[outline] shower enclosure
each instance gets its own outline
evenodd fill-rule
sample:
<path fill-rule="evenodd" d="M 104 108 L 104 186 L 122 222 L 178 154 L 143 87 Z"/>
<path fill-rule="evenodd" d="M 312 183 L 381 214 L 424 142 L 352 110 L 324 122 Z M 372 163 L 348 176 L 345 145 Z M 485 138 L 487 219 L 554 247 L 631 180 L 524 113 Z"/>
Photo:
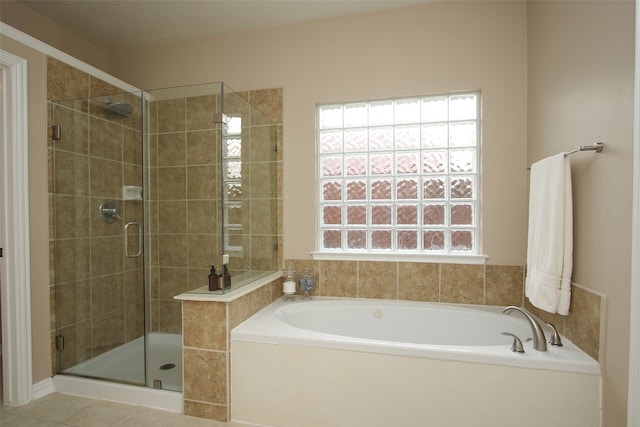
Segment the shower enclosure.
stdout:
<path fill-rule="evenodd" d="M 53 126 L 52 159 L 50 179 L 53 211 L 55 344 L 54 354 L 58 373 L 177 391 L 182 391 L 181 304 L 172 297 L 187 291 L 205 292 L 210 268 L 224 254 L 228 254 L 233 289 L 277 270 L 277 124 L 221 82 L 208 84 L 52 102 L 51 120 Z"/>

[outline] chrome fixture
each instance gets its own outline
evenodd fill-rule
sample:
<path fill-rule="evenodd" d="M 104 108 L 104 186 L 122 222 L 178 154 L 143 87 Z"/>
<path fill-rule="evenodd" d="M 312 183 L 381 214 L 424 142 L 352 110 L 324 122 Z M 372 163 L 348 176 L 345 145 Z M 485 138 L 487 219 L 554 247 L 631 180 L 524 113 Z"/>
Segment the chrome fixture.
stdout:
<path fill-rule="evenodd" d="M 131 258 L 139 257 L 142 253 L 143 243 L 143 236 L 141 224 L 137 222 L 129 222 L 124 226 L 125 242 L 125 253 L 126 257 Z M 136 252 L 132 253 L 129 249 L 129 228 L 132 226 L 136 226 L 137 228 L 138 239 Z"/>
<path fill-rule="evenodd" d="M 101 219 L 105 222 L 109 224 L 114 223 L 117 219 L 121 219 L 120 213 L 120 209 L 118 203 L 114 200 L 107 199 L 101 202 L 99 206 L 99 211 Z"/>
<path fill-rule="evenodd" d="M 553 324 L 549 323 L 546 324 L 553 330 L 553 334 L 550 340 L 549 339 L 549 344 L 553 345 L 554 346 L 563 346 L 560 336 L 557 331 Z"/>
<path fill-rule="evenodd" d="M 604 147 L 604 143 L 600 142 L 597 142 L 592 145 L 583 146 L 579 146 L 575 149 L 571 151 L 563 153 L 565 157 L 578 152 L 587 151 L 594 151 L 597 153 L 602 153 Z"/>
<path fill-rule="evenodd" d="M 521 341 L 518 336 L 512 333 L 503 331 L 499 333 L 502 335 L 509 336 L 513 337 L 513 342 L 511 348 L 511 352 L 524 353 L 525 351 Z"/>
<path fill-rule="evenodd" d="M 510 314 L 514 310 L 521 312 L 527 319 L 529 323 L 532 330 L 533 336 L 533 346 L 534 350 L 543 351 L 547 351 L 546 338 L 544 334 L 543 330 L 541 326 L 538 322 L 528 311 L 523 308 L 515 306 L 507 306 L 502 312 L 506 314 Z"/>
<path fill-rule="evenodd" d="M 127 102 L 117 102 L 107 98 L 106 103 L 105 112 L 108 117 L 113 118 L 125 118 L 130 116 L 133 112 L 133 106 Z"/>

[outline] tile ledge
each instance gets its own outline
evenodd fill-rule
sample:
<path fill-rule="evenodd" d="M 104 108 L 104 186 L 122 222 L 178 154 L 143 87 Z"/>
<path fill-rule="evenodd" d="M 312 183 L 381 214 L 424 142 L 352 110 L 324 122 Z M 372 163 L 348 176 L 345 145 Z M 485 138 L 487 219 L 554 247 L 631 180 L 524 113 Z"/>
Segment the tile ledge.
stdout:
<path fill-rule="evenodd" d="M 204 287 L 199 290 L 196 290 L 184 293 L 174 296 L 174 300 L 193 301 L 231 302 L 237 299 L 282 277 L 282 271 L 278 271 L 260 278 L 227 293 L 223 294 L 203 293 Z"/>

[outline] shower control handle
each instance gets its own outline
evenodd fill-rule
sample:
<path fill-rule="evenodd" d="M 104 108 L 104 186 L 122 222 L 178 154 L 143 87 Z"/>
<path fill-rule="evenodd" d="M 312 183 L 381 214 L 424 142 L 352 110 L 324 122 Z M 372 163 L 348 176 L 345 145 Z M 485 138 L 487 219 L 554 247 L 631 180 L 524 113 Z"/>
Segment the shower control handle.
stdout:
<path fill-rule="evenodd" d="M 99 213 L 102 220 L 107 223 L 110 224 L 114 223 L 117 220 L 121 219 L 120 213 L 120 209 L 118 203 L 114 200 L 106 199 L 108 200 L 103 200 L 99 206 Z"/>
<path fill-rule="evenodd" d="M 134 258 L 140 256 L 142 252 L 143 243 L 142 238 L 142 232 L 140 223 L 136 222 L 129 222 L 125 225 L 124 229 L 125 249 L 125 253 L 126 257 L 130 258 Z M 138 232 L 138 237 L 137 252 L 132 254 L 129 251 L 129 228 L 134 225 L 137 226 Z"/>

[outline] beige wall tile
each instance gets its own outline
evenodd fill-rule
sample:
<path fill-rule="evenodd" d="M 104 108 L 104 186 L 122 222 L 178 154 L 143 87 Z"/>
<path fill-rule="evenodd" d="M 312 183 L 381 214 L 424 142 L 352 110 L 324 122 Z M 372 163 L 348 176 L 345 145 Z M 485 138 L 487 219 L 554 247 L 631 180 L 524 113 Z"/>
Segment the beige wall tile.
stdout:
<path fill-rule="evenodd" d="M 185 167 L 165 167 L 157 169 L 158 173 L 158 200 L 176 200 L 185 199 L 186 190 L 186 181 L 187 183 L 186 175 L 187 171 Z"/>
<path fill-rule="evenodd" d="M 362 262 L 358 262 L 358 297 L 363 298 L 371 298 L 394 299 L 398 299 L 398 282 L 397 278 L 398 264 L 391 262 L 373 262 L 366 261 Z"/>
<path fill-rule="evenodd" d="M 253 305 L 253 298 L 252 294 L 247 294 L 233 301 L 228 304 L 229 310 L 229 330 L 234 328 L 254 314 Z"/>
<path fill-rule="evenodd" d="M 90 253 L 90 239 L 84 238 L 82 239 L 66 239 L 57 241 L 55 247 L 55 262 L 50 264 L 56 268 L 55 277 L 57 283 L 62 283 L 90 278 L 90 259 L 84 255 Z"/>
<path fill-rule="evenodd" d="M 182 166 L 186 164 L 186 132 L 179 132 L 177 133 L 159 134 L 157 137 L 157 166 L 161 167 L 168 166 Z"/>
<path fill-rule="evenodd" d="M 273 121 L 281 124 L 283 115 L 282 112 L 283 92 L 282 88 L 273 88 L 275 89 L 256 90 L 249 92 L 249 102 Z"/>
<path fill-rule="evenodd" d="M 124 273 L 117 273 L 93 278 L 91 282 L 91 310 L 92 316 L 96 316 L 115 311 L 121 308 L 124 302 Z"/>
<path fill-rule="evenodd" d="M 441 264 L 441 289 L 440 302 L 453 303 L 476 304 L 484 304 L 484 265 Z"/>
<path fill-rule="evenodd" d="M 164 267 L 160 266 L 158 270 L 159 277 L 158 278 L 158 293 L 157 298 L 163 300 L 173 300 L 173 297 L 179 294 L 187 291 L 187 281 L 185 280 L 187 269 L 180 267 Z"/>
<path fill-rule="evenodd" d="M 189 200 L 187 203 L 187 212 L 188 222 L 187 220 L 188 233 L 201 234 L 213 234 L 217 232 L 218 204 L 215 200 Z"/>
<path fill-rule="evenodd" d="M 158 236 L 159 238 L 159 266 L 178 267 L 183 267 L 187 265 L 187 236 L 182 234 L 178 235 L 178 234 L 173 235 L 169 234 L 162 234 Z"/>
<path fill-rule="evenodd" d="M 124 249 L 121 235 L 114 237 L 97 237 L 91 239 L 91 273 L 92 277 L 118 273 L 122 272 L 124 263 Z M 81 258 L 86 258 L 86 253 L 78 254 Z"/>
<path fill-rule="evenodd" d="M 89 237 L 91 233 L 90 220 L 90 199 L 87 197 L 81 197 L 60 195 L 56 195 L 54 202 L 54 209 L 56 221 L 55 231 L 55 235 L 57 239 L 83 237 Z"/>
<path fill-rule="evenodd" d="M 187 166 L 187 199 L 215 199 L 216 195 L 220 193 L 217 183 L 217 169 L 209 165 L 207 166 Z"/>
<path fill-rule="evenodd" d="M 123 166 L 121 162 L 93 157 L 90 157 L 89 161 L 90 167 L 90 189 L 92 197 L 98 197 L 116 199 L 122 199 L 123 171 Z"/>
<path fill-rule="evenodd" d="M 227 415 L 228 409 L 226 405 L 219 405 L 187 400 L 185 398 L 184 405 L 184 414 L 190 416 L 209 419 L 224 422 L 228 422 L 228 417 Z"/>
<path fill-rule="evenodd" d="M 185 347 L 191 347 L 203 349 L 225 351 L 227 350 L 227 335 L 226 312 L 227 308 L 225 303 L 215 302 L 187 301 L 183 301 L 183 327 L 184 333 L 183 338 Z"/>
<path fill-rule="evenodd" d="M 113 160 L 122 161 L 123 135 L 123 128 L 121 124 L 91 116 L 90 120 L 89 145 L 89 151 L 91 156 Z"/>
<path fill-rule="evenodd" d="M 210 272 L 210 265 L 206 268 L 191 268 L 187 269 L 188 274 L 187 285 L 188 290 L 193 290 L 204 286 L 208 286 L 208 276 Z"/>
<path fill-rule="evenodd" d="M 125 283 L 124 287 L 125 291 L 125 302 L 129 304 L 140 303 L 144 302 L 144 271 L 141 267 L 137 269 L 125 271 Z"/>
<path fill-rule="evenodd" d="M 319 264 L 319 291 L 322 296 L 328 296 L 356 298 L 358 295 L 358 263 L 355 261 L 321 261 Z"/>
<path fill-rule="evenodd" d="M 87 360 L 92 356 L 91 329 L 91 322 L 87 320 L 65 327 L 58 329 L 58 334 L 64 336 L 65 344 L 65 350 L 62 352 L 54 352 L 57 356 L 60 370 L 65 370 L 80 362 Z M 53 347 L 55 350 L 55 333 L 54 335 Z"/>
<path fill-rule="evenodd" d="M 602 297 L 581 287 L 576 286 L 572 286 L 572 292 L 570 312 L 566 322 L 566 329 L 565 333 L 568 338 L 596 360 L 600 359 L 600 335 L 601 326 L 600 322 L 601 304 L 603 304 Z"/>
<path fill-rule="evenodd" d="M 184 385 L 183 394 L 185 400 L 194 400 L 202 402 L 226 405 L 227 393 L 227 368 L 226 364 L 227 354 L 228 353 L 224 352 L 185 348 L 183 352 L 184 378 Z"/>
<path fill-rule="evenodd" d="M 89 156 L 76 154 L 55 149 L 54 152 L 55 163 L 54 170 L 54 179 L 53 184 L 56 194 L 80 195 L 89 196 Z"/>
<path fill-rule="evenodd" d="M 277 214 L 277 203 L 275 199 L 253 199 L 251 202 L 250 217 L 250 222 L 249 222 L 251 234 L 266 235 L 276 235 L 277 231 L 276 212 Z"/>
<path fill-rule="evenodd" d="M 140 130 L 123 127 L 123 161 L 129 163 L 142 166 L 143 162 L 143 137 Z"/>
<path fill-rule="evenodd" d="M 256 313 L 271 303 L 271 290 L 269 286 L 264 286 L 255 290 L 250 294 L 252 299 L 252 314 Z"/>
<path fill-rule="evenodd" d="M 141 303 L 129 304 L 125 306 L 125 342 L 128 342 L 139 337 L 144 335 L 145 329 L 144 303 L 140 302 Z"/>
<path fill-rule="evenodd" d="M 250 193 L 250 197 L 263 199 L 264 198 L 277 198 L 277 192 L 276 177 L 277 173 L 277 164 L 272 161 L 251 165 Z"/>
<path fill-rule="evenodd" d="M 162 300 L 158 302 L 159 330 L 161 332 L 177 334 L 182 333 L 182 311 L 180 301 L 170 300 Z"/>
<path fill-rule="evenodd" d="M 111 312 L 96 316 L 93 320 L 91 325 L 92 343 L 92 356 L 94 357 L 118 346 L 125 342 L 124 310 L 120 307 L 117 311 Z"/>
<path fill-rule="evenodd" d="M 188 242 L 188 256 L 187 265 L 191 268 L 200 268 L 207 269 L 214 263 L 215 256 L 220 252 L 217 249 L 219 242 L 215 235 L 207 235 L 191 234 L 187 236 Z"/>
<path fill-rule="evenodd" d="M 61 126 L 61 139 L 56 141 L 53 146 L 56 150 L 67 151 L 79 154 L 88 154 L 89 150 L 89 117 L 86 113 L 68 108 L 58 105 L 52 106 L 52 116 L 51 120 L 52 124 L 57 124 Z"/>
<path fill-rule="evenodd" d="M 399 299 L 405 300 L 438 302 L 440 297 L 440 264 L 421 263 L 399 262 L 398 275 Z"/>
<path fill-rule="evenodd" d="M 254 269 L 268 271 L 273 270 L 277 259 L 277 251 L 275 247 L 278 239 L 274 236 L 253 236 L 250 238 L 251 250 L 251 254 L 252 266 Z"/>
<path fill-rule="evenodd" d="M 160 201 L 157 203 L 158 215 L 158 228 L 164 233 L 186 233 L 187 227 L 187 203 L 183 200 L 173 200 L 169 201 Z"/>
<path fill-rule="evenodd" d="M 273 151 L 273 144 L 277 144 L 277 131 L 278 133 L 277 125 L 270 125 L 266 126 L 259 126 L 250 128 L 250 138 L 249 151 L 250 157 L 249 161 L 253 163 L 260 162 L 271 162 L 277 160 L 277 151 Z"/>
<path fill-rule="evenodd" d="M 186 134 L 187 139 L 186 152 L 187 164 L 192 165 L 214 164 L 219 159 L 220 147 L 220 130 L 205 129 L 207 130 L 195 131 L 191 131 Z"/>
<path fill-rule="evenodd" d="M 90 309 L 91 305 L 91 294 L 90 283 L 87 279 L 80 281 L 72 282 L 57 285 L 51 288 L 53 292 L 57 292 L 58 296 L 58 304 L 51 308 L 56 308 L 51 312 L 54 322 L 54 327 L 56 323 L 60 329 L 80 322 L 90 320 L 91 313 Z M 56 301 L 54 293 L 52 303 L 53 305 Z"/>
<path fill-rule="evenodd" d="M 504 266 L 486 265 L 485 302 L 486 305 L 497 305 L 502 306 L 513 305 L 520 306 L 523 304 L 524 292 L 524 268 L 521 266 Z"/>
<path fill-rule="evenodd" d="M 50 100 L 64 100 L 81 98 L 85 98 L 89 96 L 89 75 L 58 60 L 48 57 L 47 60 L 47 98 Z"/>
<path fill-rule="evenodd" d="M 214 125 L 214 114 L 218 108 L 218 96 L 214 95 L 207 95 L 203 96 L 191 97 L 186 99 L 186 118 L 187 130 L 192 130 L 211 129 Z"/>
<path fill-rule="evenodd" d="M 157 128 L 159 133 L 176 132 L 181 132 L 186 131 L 186 122 L 185 118 L 186 110 L 186 103 L 185 99 L 176 99 L 172 100 L 165 100 L 156 102 L 157 110 L 157 120 L 158 118 Z"/>
<path fill-rule="evenodd" d="M 123 94 L 123 90 L 112 85 L 97 78 L 93 76 L 89 76 L 90 80 L 90 95 L 93 97 L 107 96 L 108 95 Z"/>

